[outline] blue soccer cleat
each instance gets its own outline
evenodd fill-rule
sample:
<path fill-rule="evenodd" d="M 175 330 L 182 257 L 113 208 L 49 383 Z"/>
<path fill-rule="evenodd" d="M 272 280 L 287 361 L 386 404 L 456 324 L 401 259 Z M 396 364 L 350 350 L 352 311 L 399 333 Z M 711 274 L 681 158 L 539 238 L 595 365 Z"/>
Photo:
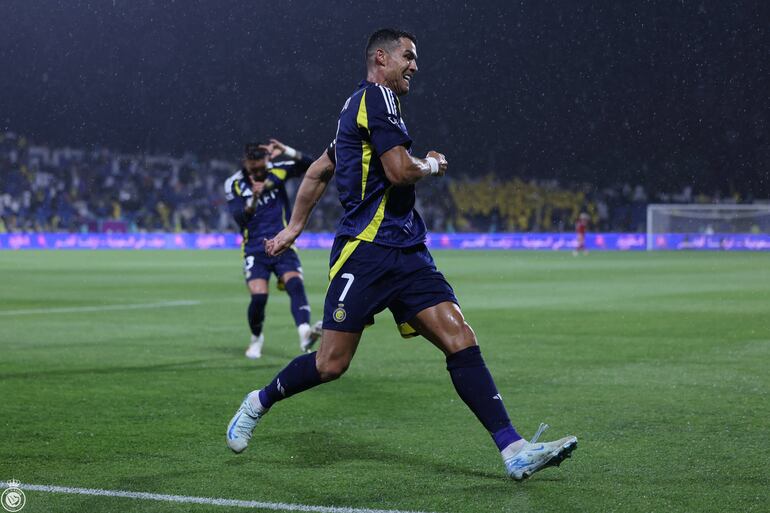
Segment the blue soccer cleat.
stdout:
<path fill-rule="evenodd" d="M 259 391 L 253 391 L 246 396 L 239 408 L 230 422 L 227 429 L 227 445 L 234 453 L 241 453 L 246 449 L 253 432 L 257 424 L 268 411 L 260 406 L 258 395 Z M 256 402 L 259 406 L 256 410 L 252 405 L 252 401 Z"/>
<path fill-rule="evenodd" d="M 548 428 L 548 424 L 541 424 L 538 430 L 531 440 L 525 444 L 518 452 L 504 461 L 507 473 L 514 480 L 521 481 L 529 477 L 536 472 L 550 466 L 559 466 L 564 459 L 569 458 L 577 446 L 577 437 L 569 436 L 553 442 L 537 442 L 540 435 Z"/>

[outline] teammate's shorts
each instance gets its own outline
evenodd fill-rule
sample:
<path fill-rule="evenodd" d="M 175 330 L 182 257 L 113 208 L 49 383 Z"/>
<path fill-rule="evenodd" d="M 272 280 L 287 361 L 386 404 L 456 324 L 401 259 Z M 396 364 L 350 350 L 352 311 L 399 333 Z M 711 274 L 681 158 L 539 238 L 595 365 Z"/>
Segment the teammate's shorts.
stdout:
<path fill-rule="evenodd" d="M 270 257 L 263 251 L 255 251 L 244 254 L 244 273 L 246 282 L 257 279 L 263 279 L 268 280 L 271 274 L 275 274 L 279 278 L 286 272 L 294 271 L 302 273 L 301 263 L 297 254 L 292 248 L 282 254 L 275 257 Z"/>
<path fill-rule="evenodd" d="M 342 237 L 334 241 L 330 261 L 330 282 L 324 306 L 323 329 L 350 332 L 361 332 L 365 327 L 374 323 L 374 315 L 387 308 L 391 311 L 403 337 L 418 335 L 408 322 L 421 311 L 446 301 L 458 303 L 453 290 L 444 277 L 436 268 L 434 261 L 424 244 L 406 248 L 395 248 Z"/>

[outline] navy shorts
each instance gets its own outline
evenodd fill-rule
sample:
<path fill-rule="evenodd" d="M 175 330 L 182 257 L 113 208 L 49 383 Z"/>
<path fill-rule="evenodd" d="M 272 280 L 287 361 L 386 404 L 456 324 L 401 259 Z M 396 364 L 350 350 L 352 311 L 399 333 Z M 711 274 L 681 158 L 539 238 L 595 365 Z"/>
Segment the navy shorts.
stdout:
<path fill-rule="evenodd" d="M 294 271 L 302 273 L 301 263 L 297 254 L 292 248 L 282 254 L 275 257 L 270 257 L 263 251 L 256 251 L 245 253 L 244 258 L 244 273 L 246 282 L 257 279 L 262 279 L 269 280 L 270 275 L 274 273 L 278 278 L 287 272 Z"/>
<path fill-rule="evenodd" d="M 349 332 L 361 332 L 366 326 L 374 323 L 374 316 L 386 308 L 390 309 L 403 337 L 418 335 L 408 323 L 422 310 L 446 301 L 458 303 L 452 288 L 441 273 L 437 270 L 433 259 L 424 244 L 406 248 L 389 247 L 357 240 L 340 237 L 335 240 L 330 259 L 330 282 L 325 301 L 323 323 L 324 329 Z"/>

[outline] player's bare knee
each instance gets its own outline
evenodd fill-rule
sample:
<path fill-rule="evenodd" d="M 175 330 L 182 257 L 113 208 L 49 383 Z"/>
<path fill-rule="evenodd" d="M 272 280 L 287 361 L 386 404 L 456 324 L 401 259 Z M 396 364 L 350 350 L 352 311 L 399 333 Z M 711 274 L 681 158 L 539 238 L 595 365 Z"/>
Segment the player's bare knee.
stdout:
<path fill-rule="evenodd" d="M 450 354 L 454 353 L 472 346 L 477 345 L 477 341 L 475 333 L 471 327 L 467 323 L 463 321 L 459 327 L 450 334 L 447 335 L 444 341 L 444 345 Z"/>
<path fill-rule="evenodd" d="M 465 334 L 464 347 L 469 347 L 473 346 L 478 345 L 478 342 L 474 331 L 468 323 L 464 323 L 464 330 Z"/>
<path fill-rule="evenodd" d="M 344 374 L 349 367 L 349 360 L 339 359 L 332 360 L 317 360 L 316 365 L 322 381 L 325 382 L 336 380 Z"/>
<path fill-rule="evenodd" d="M 299 281 L 304 281 L 303 276 L 301 273 L 294 271 L 290 271 L 285 273 L 281 276 L 281 280 L 285 283 L 295 278 L 299 278 L 301 280 Z"/>
<path fill-rule="evenodd" d="M 246 283 L 249 290 L 250 294 L 268 294 L 268 289 L 267 284 L 265 280 L 252 280 Z"/>
<path fill-rule="evenodd" d="M 323 350 L 320 350 L 316 355 L 316 366 L 322 381 L 326 382 L 338 379 L 349 367 L 351 358 L 343 355 L 325 355 Z"/>

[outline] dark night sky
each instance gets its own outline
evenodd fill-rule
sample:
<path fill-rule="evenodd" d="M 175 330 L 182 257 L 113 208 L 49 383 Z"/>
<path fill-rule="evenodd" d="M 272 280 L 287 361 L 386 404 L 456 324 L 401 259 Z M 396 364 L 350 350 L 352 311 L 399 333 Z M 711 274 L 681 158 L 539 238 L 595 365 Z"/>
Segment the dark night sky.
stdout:
<path fill-rule="evenodd" d="M 364 73 L 362 54 L 368 32 L 383 26 L 398 26 L 417 33 L 420 70 L 402 106 L 418 154 L 434 148 L 449 155 L 451 173 L 482 174 L 492 170 L 500 174 L 610 183 L 621 179 L 663 188 L 692 184 L 703 190 L 734 187 L 770 198 L 770 8 L 768 2 L 578 2 L 570 0 L 520 2 L 315 2 L 87 0 L 3 0 L 0 9 L 0 128 L 26 134 L 39 143 L 82 146 L 101 145 L 128 151 L 161 151 L 236 158 L 245 140 L 274 135 L 288 143 L 318 153 L 333 136 L 340 107 Z"/>

